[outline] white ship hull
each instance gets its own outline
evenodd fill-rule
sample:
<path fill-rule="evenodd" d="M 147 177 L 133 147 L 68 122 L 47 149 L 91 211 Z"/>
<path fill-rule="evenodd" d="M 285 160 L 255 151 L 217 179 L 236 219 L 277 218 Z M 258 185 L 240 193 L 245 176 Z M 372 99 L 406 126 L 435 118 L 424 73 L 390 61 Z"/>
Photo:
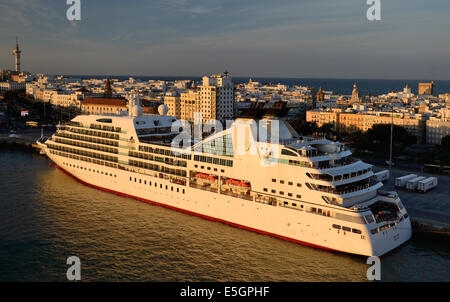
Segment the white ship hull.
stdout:
<path fill-rule="evenodd" d="M 380 256 L 393 250 L 411 238 L 411 226 L 409 218 L 403 219 L 394 226 L 373 235 L 365 225 L 348 223 L 349 227 L 357 227 L 362 230 L 362 235 L 332 228 L 333 224 L 343 222 L 331 217 L 310 214 L 304 211 L 269 205 L 209 191 L 173 183 L 165 179 L 77 160 L 52 154 L 42 145 L 48 156 L 60 168 L 84 183 L 103 190 L 124 196 L 159 205 L 212 220 L 217 221 L 241 228 L 299 243 L 329 250 L 368 256 Z"/>

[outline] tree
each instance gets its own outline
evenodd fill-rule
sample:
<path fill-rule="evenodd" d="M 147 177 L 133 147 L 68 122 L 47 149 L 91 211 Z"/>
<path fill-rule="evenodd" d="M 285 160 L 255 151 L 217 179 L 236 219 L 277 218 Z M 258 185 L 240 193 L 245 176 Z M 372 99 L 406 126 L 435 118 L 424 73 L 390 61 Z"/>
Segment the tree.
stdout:
<path fill-rule="evenodd" d="M 358 150 L 371 150 L 370 145 L 370 141 L 366 134 L 361 131 L 357 131 L 352 133 L 348 136 L 351 142 L 352 141 L 353 142 L 353 146 Z"/>
<path fill-rule="evenodd" d="M 334 124 L 332 123 L 328 123 L 324 124 L 316 130 L 321 135 L 323 135 L 327 137 L 330 137 L 335 134 L 334 128 Z"/>
<path fill-rule="evenodd" d="M 317 132 L 318 128 L 316 123 L 314 122 L 308 122 L 305 120 L 292 120 L 288 123 L 295 129 L 298 134 L 303 135 L 310 135 L 316 132 Z"/>
<path fill-rule="evenodd" d="M 390 146 L 391 124 L 375 124 L 365 133 L 369 141 L 368 149 L 379 153 L 388 154 Z M 405 147 L 415 144 L 417 141 L 416 137 L 409 134 L 406 129 L 400 126 L 394 125 L 393 128 L 393 153 L 398 154 L 402 153 Z"/>

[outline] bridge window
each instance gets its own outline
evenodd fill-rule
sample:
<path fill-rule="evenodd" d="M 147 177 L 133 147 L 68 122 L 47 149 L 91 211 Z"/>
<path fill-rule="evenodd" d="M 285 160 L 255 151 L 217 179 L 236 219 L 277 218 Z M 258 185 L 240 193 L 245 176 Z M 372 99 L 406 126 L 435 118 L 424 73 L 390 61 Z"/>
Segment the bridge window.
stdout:
<path fill-rule="evenodd" d="M 287 149 L 282 149 L 281 152 L 282 155 L 292 156 L 297 157 L 298 155 L 294 152 Z"/>

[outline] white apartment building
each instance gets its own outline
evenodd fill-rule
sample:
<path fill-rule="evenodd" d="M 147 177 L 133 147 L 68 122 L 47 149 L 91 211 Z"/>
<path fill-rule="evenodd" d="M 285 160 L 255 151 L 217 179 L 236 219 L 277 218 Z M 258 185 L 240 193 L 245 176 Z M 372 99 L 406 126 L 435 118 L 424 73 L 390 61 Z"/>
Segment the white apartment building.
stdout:
<path fill-rule="evenodd" d="M 233 118 L 234 110 L 234 88 L 231 77 L 226 73 L 222 74 L 214 74 L 210 76 L 204 76 L 202 79 L 202 84 L 195 89 L 189 89 L 181 94 L 179 98 L 179 116 L 183 120 L 187 120 L 193 122 L 195 117 L 195 112 L 200 112 L 202 115 L 202 121 L 205 122 L 209 120 L 224 120 Z M 164 99 L 165 104 L 169 107 L 169 116 L 171 112 L 178 112 L 177 106 L 178 99 L 165 96 Z M 174 116 L 178 117 L 176 114 Z"/>
<path fill-rule="evenodd" d="M 426 139 L 428 144 L 431 144 L 440 145 L 443 137 L 450 135 L 450 118 L 442 118 L 430 117 L 430 119 L 426 121 Z"/>
<path fill-rule="evenodd" d="M 82 94 L 78 92 L 73 93 L 57 91 L 56 93 L 51 94 L 50 101 L 50 103 L 54 105 L 63 107 L 67 107 L 71 106 L 80 107 L 80 103 L 82 99 Z"/>
<path fill-rule="evenodd" d="M 181 117 L 181 110 L 180 112 L 181 105 L 180 107 L 181 100 L 180 96 L 179 96 L 175 94 L 166 94 L 164 97 L 164 104 L 168 107 L 168 111 L 167 115 L 176 117 L 178 119 L 182 118 Z"/>
<path fill-rule="evenodd" d="M 180 119 L 185 120 L 193 122 L 195 115 L 194 117 L 195 112 L 199 112 L 201 111 L 200 107 L 199 94 L 198 92 L 190 88 L 187 92 L 181 93 L 180 98 Z"/>
<path fill-rule="evenodd" d="M 231 76 L 230 77 L 226 71 L 224 74 L 214 74 L 210 76 L 205 76 L 201 79 L 203 80 L 202 85 L 198 87 L 200 107 L 202 115 L 204 121 L 212 119 L 219 120 L 232 119 L 234 110 L 234 89 Z"/>

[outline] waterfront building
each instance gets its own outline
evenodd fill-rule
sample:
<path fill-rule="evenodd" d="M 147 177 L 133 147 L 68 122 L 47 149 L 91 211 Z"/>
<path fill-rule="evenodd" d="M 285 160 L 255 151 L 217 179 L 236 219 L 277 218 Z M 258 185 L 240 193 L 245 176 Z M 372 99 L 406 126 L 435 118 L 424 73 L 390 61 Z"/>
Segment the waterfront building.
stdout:
<path fill-rule="evenodd" d="M 341 133 L 353 133 L 357 131 L 361 131 L 365 132 L 371 128 L 376 124 L 390 124 L 393 120 L 393 124 L 403 127 L 411 135 L 417 137 L 418 143 L 425 143 L 425 127 L 426 116 L 419 114 L 410 114 L 399 112 L 394 112 L 392 120 L 391 112 L 375 111 L 371 111 L 357 112 L 356 110 L 348 111 L 344 111 L 341 109 L 315 110 L 307 110 L 306 117 L 307 122 L 315 122 L 320 127 L 326 124 L 333 124 L 335 128 Z M 354 108 L 358 109 L 367 110 L 366 106 L 354 104 Z"/>
<path fill-rule="evenodd" d="M 16 82 L 9 81 L 5 82 L 0 82 L 0 92 L 11 91 L 21 90 L 25 90 L 26 88 L 26 83 L 24 82 Z"/>
<path fill-rule="evenodd" d="M 433 95 L 434 89 L 434 81 L 430 82 L 432 83 L 419 83 L 418 86 L 418 95 Z"/>
<path fill-rule="evenodd" d="M 339 118 L 339 114 L 342 110 L 338 109 L 335 109 L 331 110 L 324 111 L 320 110 L 308 110 L 306 113 L 306 121 L 308 122 L 312 122 L 316 123 L 318 127 L 320 127 L 326 124 L 333 124 L 335 129 L 339 129 L 338 124 Z"/>
<path fill-rule="evenodd" d="M 444 118 L 430 117 L 430 119 L 426 121 L 426 139 L 428 144 L 440 145 L 442 141 L 442 140 L 445 136 L 450 135 L 450 118 Z"/>
<path fill-rule="evenodd" d="M 202 85 L 198 87 L 198 91 L 199 95 L 198 100 L 200 103 L 200 108 L 202 115 L 203 121 L 210 120 L 224 120 L 233 118 L 234 106 L 234 89 L 231 78 L 227 71 L 223 74 L 214 74 L 210 76 L 204 76 L 202 79 Z"/>
<path fill-rule="evenodd" d="M 399 113 L 393 112 L 393 119 L 390 112 L 373 112 L 365 114 L 359 113 L 351 113 L 343 112 L 339 114 L 338 121 L 339 132 L 354 133 L 352 132 L 361 131 L 365 132 L 371 128 L 376 124 L 392 124 L 403 127 L 409 134 L 416 137 L 418 143 L 425 143 L 425 117 L 420 114 L 411 115 L 403 113 Z"/>
<path fill-rule="evenodd" d="M 81 109 L 83 113 L 88 114 L 111 114 L 120 115 L 122 112 L 127 111 L 127 101 L 123 98 L 106 98 L 92 97 L 88 97 L 83 100 L 81 105 Z"/>
<path fill-rule="evenodd" d="M 168 115 L 176 117 L 177 119 L 181 119 L 181 100 L 180 96 L 175 93 L 167 93 L 164 97 L 164 104 L 167 106 L 168 110 Z"/>
<path fill-rule="evenodd" d="M 200 104 L 199 93 L 194 89 L 196 88 L 192 88 L 187 91 L 180 94 L 180 114 L 181 120 L 186 120 L 192 122 L 194 121 L 195 113 L 196 112 L 200 112 L 201 109 Z"/>
<path fill-rule="evenodd" d="M 68 107 L 72 106 L 76 108 L 80 108 L 81 102 L 83 96 L 81 93 L 77 92 L 73 92 L 56 90 L 55 92 L 50 95 L 50 97 L 49 101 L 52 105 L 64 107 Z"/>
<path fill-rule="evenodd" d="M 195 117 L 195 112 L 201 112 L 203 122 L 210 120 L 224 120 L 233 118 L 234 110 L 234 89 L 231 77 L 229 75 L 227 71 L 223 74 L 214 74 L 210 76 L 204 76 L 202 79 L 202 84 L 197 87 L 192 87 L 185 92 L 182 92 L 180 96 L 180 116 L 182 120 L 187 120 L 193 122 Z M 169 96 L 167 106 L 171 105 L 173 110 L 177 110 L 176 99 L 171 101 Z M 176 103 L 172 105 L 173 101 Z"/>

